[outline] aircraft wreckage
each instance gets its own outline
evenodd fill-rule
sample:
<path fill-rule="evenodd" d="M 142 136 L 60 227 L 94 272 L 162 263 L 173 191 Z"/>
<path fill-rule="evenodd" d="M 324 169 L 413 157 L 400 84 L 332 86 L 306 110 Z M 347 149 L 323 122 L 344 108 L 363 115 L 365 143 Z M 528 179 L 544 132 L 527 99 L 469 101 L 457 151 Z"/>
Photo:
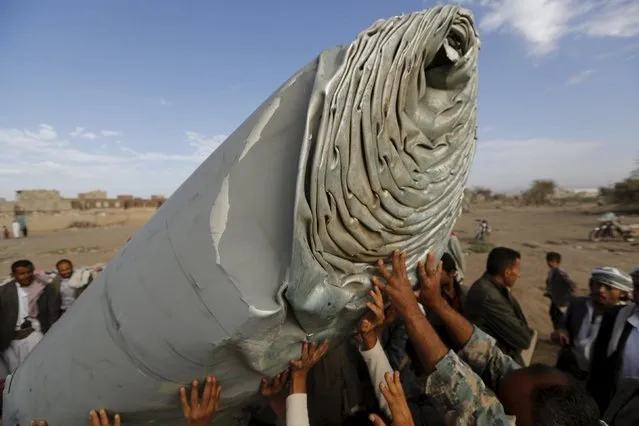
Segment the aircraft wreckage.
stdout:
<path fill-rule="evenodd" d="M 50 426 L 86 425 L 88 410 L 103 407 L 121 414 L 125 425 L 167 425 L 182 421 L 177 397 L 179 386 L 213 373 L 223 387 L 221 409 L 215 424 L 232 424 L 232 415 L 257 394 L 260 377 L 275 375 L 297 356 L 303 339 L 335 339 L 351 332 L 364 309 L 374 261 L 399 249 L 406 252 L 410 268 L 429 251 L 443 252 L 462 207 L 463 191 L 474 155 L 478 84 L 477 61 L 480 44 L 471 12 L 457 6 L 439 6 L 431 9 L 375 22 L 349 45 L 326 50 L 277 89 L 180 187 L 112 261 L 69 312 L 64 315 L 6 384 L 4 400 L 4 426 L 27 425 L 30 419 L 46 419 Z"/>

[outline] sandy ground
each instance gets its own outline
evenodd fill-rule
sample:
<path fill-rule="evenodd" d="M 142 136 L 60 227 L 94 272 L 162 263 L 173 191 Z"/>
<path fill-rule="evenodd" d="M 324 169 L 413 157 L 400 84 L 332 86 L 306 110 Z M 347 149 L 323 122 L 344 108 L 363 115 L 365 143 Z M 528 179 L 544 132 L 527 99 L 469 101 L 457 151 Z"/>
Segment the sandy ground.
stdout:
<path fill-rule="evenodd" d="M 488 209 L 475 209 L 470 213 L 464 214 L 457 224 L 458 235 L 467 248 L 468 241 L 472 238 L 476 219 L 485 219 L 489 221 L 493 231 L 488 240 L 491 244 L 510 247 L 522 253 L 522 273 L 512 292 L 521 305 L 531 326 L 539 332 L 539 342 L 532 361 L 555 365 L 557 348 L 549 342 L 549 338 L 552 328 L 548 313 L 549 303 L 548 299 L 543 297 L 548 269 L 545 262 L 545 252 L 556 251 L 563 255 L 562 265 L 578 285 L 579 295 L 586 295 L 590 271 L 597 266 L 616 266 L 628 272 L 639 264 L 639 246 L 624 242 L 609 242 L 593 243 L 587 240 L 589 231 L 595 226 L 598 215 L 593 215 L 593 207 L 584 206 L 579 209 L 536 208 Z M 485 267 L 487 253 L 477 254 L 470 252 L 467 256 L 466 282 L 470 284 L 481 275 Z M 639 219 L 635 218 L 635 223 L 639 223 Z"/>
<path fill-rule="evenodd" d="M 468 248 L 476 227 L 475 219 L 488 219 L 493 231 L 487 240 L 490 244 L 508 246 L 522 252 L 522 275 L 515 287 L 514 292 L 528 318 L 531 326 L 539 331 L 539 343 L 533 361 L 554 364 L 556 349 L 548 340 L 551 328 L 548 312 L 548 300 L 543 297 L 544 282 L 546 277 L 545 252 L 552 250 L 560 252 L 564 259 L 563 265 L 577 283 L 582 294 L 586 293 L 589 272 L 593 267 L 606 265 L 619 267 L 628 271 L 639 264 L 639 246 L 621 242 L 590 243 L 587 239 L 588 232 L 596 222 L 596 216 L 592 215 L 592 208 L 588 207 L 566 209 L 550 208 L 481 208 L 475 207 L 471 213 L 464 214 L 456 226 L 456 230 L 465 248 Z M 72 213 L 53 216 L 30 216 L 28 224 L 31 231 L 29 238 L 16 240 L 0 240 L 0 276 L 8 275 L 11 262 L 19 258 L 29 258 L 41 269 L 51 270 L 60 258 L 68 258 L 78 265 L 92 265 L 102 262 L 108 262 L 126 242 L 153 214 L 154 210 L 130 210 L 125 212 L 97 213 Z M 466 281 L 470 283 L 480 276 L 484 269 L 487 253 L 476 253 L 469 251 L 467 255 Z M 94 223 L 101 227 L 85 229 L 71 229 L 67 228 L 74 220 Z"/>

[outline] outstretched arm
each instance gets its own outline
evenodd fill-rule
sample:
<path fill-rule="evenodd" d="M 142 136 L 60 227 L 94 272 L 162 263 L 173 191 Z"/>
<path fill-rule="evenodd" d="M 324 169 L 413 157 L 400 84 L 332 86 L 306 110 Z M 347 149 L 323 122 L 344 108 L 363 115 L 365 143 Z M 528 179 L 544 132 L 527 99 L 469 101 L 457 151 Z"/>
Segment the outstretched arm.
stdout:
<path fill-rule="evenodd" d="M 385 383 L 385 375 L 392 372 L 393 370 L 381 344 L 380 338 L 387 320 L 382 293 L 379 287 L 375 286 L 370 295 L 372 300 L 367 303 L 369 311 L 364 316 L 359 324 L 359 328 L 360 352 L 364 360 L 375 389 L 375 393 L 381 409 L 388 417 L 392 417 L 392 413 L 380 387 Z"/>
<path fill-rule="evenodd" d="M 378 260 L 378 269 L 387 284 L 373 276 L 373 282 L 387 294 L 392 304 L 400 315 L 404 318 L 408 335 L 417 353 L 423 368 L 430 372 L 434 370 L 437 363 L 446 356 L 448 349 L 441 340 L 435 330 L 419 308 L 407 274 L 404 255 L 397 251 L 393 254 L 392 263 L 392 272 L 388 271 L 385 266 L 383 260 Z"/>
<path fill-rule="evenodd" d="M 310 426 L 307 404 L 307 382 L 308 374 L 313 366 L 324 356 L 328 349 L 328 342 L 326 341 L 319 345 L 316 342 L 303 344 L 301 358 L 290 362 L 290 370 L 291 384 L 290 393 L 286 401 L 286 422 L 287 426 Z"/>
<path fill-rule="evenodd" d="M 497 347 L 495 340 L 473 325 L 465 318 L 451 307 L 443 298 L 439 290 L 439 282 L 436 275 L 429 277 L 426 270 L 434 268 L 434 256 L 428 255 L 426 267 L 421 261 L 418 266 L 418 273 L 420 285 L 420 301 L 428 309 L 434 312 L 441 320 L 449 332 L 453 345 L 453 349 L 459 351 L 458 356 L 471 367 L 476 374 L 488 380 L 490 388 L 495 390 L 501 377 L 511 370 L 521 368 L 514 361 Z"/>
<path fill-rule="evenodd" d="M 379 269 L 387 284 L 379 283 L 400 315 L 405 318 L 408 333 L 424 369 L 431 372 L 423 390 L 433 397 L 449 412 L 455 412 L 458 424 L 492 424 L 515 425 L 514 418 L 507 416 L 495 395 L 486 388 L 481 378 L 476 374 L 453 352 L 448 350 L 426 318 L 419 309 L 406 273 L 405 258 L 396 251 L 393 256 L 393 269 L 392 274 L 386 270 L 382 261 L 378 261 Z M 436 268 L 432 267 L 434 260 L 429 253 L 429 266 L 423 271 L 430 284 L 439 283 L 441 272 L 441 264 Z"/>

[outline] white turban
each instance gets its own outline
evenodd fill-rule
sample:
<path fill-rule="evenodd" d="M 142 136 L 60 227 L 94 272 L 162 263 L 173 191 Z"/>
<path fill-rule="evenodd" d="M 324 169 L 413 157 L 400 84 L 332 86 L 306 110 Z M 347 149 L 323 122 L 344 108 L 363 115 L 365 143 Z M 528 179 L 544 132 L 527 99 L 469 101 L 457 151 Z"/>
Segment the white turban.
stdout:
<path fill-rule="evenodd" d="M 597 282 L 625 292 L 633 292 L 633 281 L 632 277 L 620 269 L 613 267 L 597 267 L 591 271 L 591 279 Z"/>

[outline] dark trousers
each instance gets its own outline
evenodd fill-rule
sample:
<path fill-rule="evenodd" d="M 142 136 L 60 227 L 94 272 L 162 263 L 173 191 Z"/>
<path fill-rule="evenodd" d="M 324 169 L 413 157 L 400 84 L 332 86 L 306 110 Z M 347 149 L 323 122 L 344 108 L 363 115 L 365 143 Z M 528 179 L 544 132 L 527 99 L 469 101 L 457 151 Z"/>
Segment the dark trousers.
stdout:
<path fill-rule="evenodd" d="M 549 312 L 553 326 L 553 330 L 557 330 L 562 323 L 563 323 L 565 315 L 564 314 L 561 310 L 560 307 L 551 302 Z"/>

